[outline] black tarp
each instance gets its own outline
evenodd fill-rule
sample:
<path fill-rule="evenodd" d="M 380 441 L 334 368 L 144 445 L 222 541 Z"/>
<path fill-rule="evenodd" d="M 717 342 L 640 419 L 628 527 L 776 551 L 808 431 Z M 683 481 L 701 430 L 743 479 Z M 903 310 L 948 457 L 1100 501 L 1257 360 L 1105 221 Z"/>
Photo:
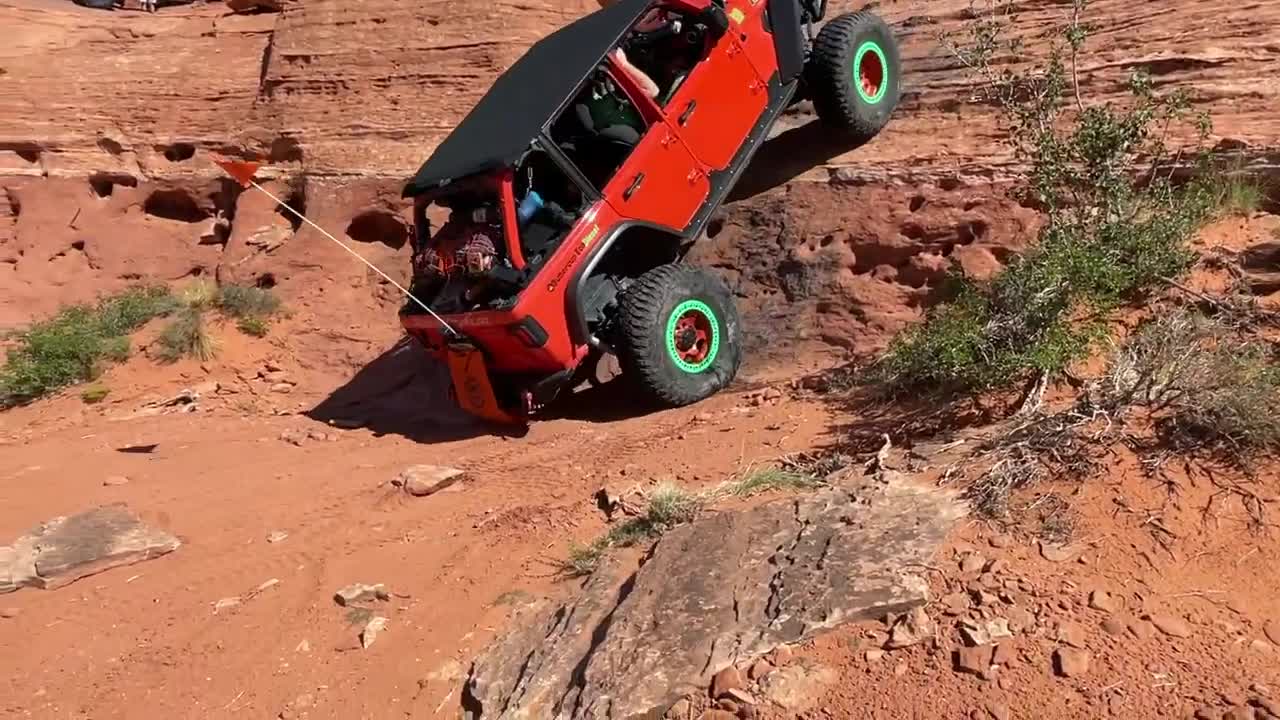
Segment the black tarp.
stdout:
<path fill-rule="evenodd" d="M 585 16 L 537 42 L 498 79 L 472 110 L 434 151 L 402 192 L 405 197 L 416 195 L 448 181 L 511 164 L 517 161 L 541 131 L 571 99 L 584 79 L 597 67 L 648 6 L 649 0 L 621 0 L 615 4 Z"/>

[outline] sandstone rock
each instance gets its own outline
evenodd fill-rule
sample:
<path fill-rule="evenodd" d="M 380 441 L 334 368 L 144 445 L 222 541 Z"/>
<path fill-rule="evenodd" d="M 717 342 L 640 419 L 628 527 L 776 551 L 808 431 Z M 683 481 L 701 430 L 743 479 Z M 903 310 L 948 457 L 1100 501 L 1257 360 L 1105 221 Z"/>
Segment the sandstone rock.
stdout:
<path fill-rule="evenodd" d="M 820 699 L 824 689 L 838 680 L 837 673 L 829 667 L 818 665 L 807 665 L 799 662 L 780 669 L 766 677 L 761 684 L 761 691 L 765 700 L 793 713 L 800 713 L 815 706 Z"/>
<path fill-rule="evenodd" d="M 992 659 L 992 665 L 1009 666 L 1016 662 L 1016 652 L 1012 642 L 1004 642 L 997 645 L 996 644 Z"/>
<path fill-rule="evenodd" d="M 1099 590 L 1093 590 L 1089 596 L 1089 608 L 1111 613 L 1123 610 L 1124 604 L 1122 599 L 1105 591 Z"/>
<path fill-rule="evenodd" d="M 884 658 L 886 654 L 884 650 L 876 649 L 871 649 L 866 651 L 864 658 L 870 663 L 875 663 L 880 661 Z"/>
<path fill-rule="evenodd" d="M 294 385 L 287 382 L 282 382 L 271 385 L 270 389 L 271 391 L 276 393 L 285 394 L 292 392 Z"/>
<path fill-rule="evenodd" d="M 749 678 L 754 681 L 764 677 L 774 670 L 774 666 L 765 659 L 759 659 L 752 664 L 748 673 Z"/>
<path fill-rule="evenodd" d="M 1107 634 L 1118 637 L 1124 634 L 1129 629 L 1130 621 L 1124 618 L 1112 616 L 1106 619 L 1101 623 L 1101 627 Z"/>
<path fill-rule="evenodd" d="M 388 622 L 387 618 L 380 616 L 374 616 L 367 621 L 360 633 L 360 640 L 362 648 L 367 649 L 375 642 L 379 634 L 385 630 Z"/>
<path fill-rule="evenodd" d="M 7 619 L 12 619 L 18 617 L 21 612 L 20 608 L 12 607 L 4 607 L 0 609 L 0 618 Z"/>
<path fill-rule="evenodd" d="M 712 698 L 721 698 L 730 690 L 744 687 L 743 680 L 739 671 L 735 667 L 731 666 L 721 670 L 713 677 L 710 689 Z"/>
<path fill-rule="evenodd" d="M 1015 607 L 1009 610 L 1007 614 L 1007 618 L 1010 629 L 1015 633 L 1026 632 L 1035 627 L 1036 621 L 1035 616 L 1029 611 L 1024 608 Z"/>
<path fill-rule="evenodd" d="M 737 714 L 721 709 L 708 709 L 699 715 L 699 720 L 738 720 Z"/>
<path fill-rule="evenodd" d="M 898 649 L 921 643 L 926 640 L 933 637 L 936 626 L 923 607 L 915 607 L 897 621 L 891 629 L 889 639 L 885 646 L 888 649 Z"/>
<path fill-rule="evenodd" d="M 968 611 L 970 605 L 970 601 L 968 593 L 960 592 L 945 595 L 940 601 L 944 614 L 953 616 L 960 615 Z"/>
<path fill-rule="evenodd" d="M 1156 626 L 1147 620 L 1134 620 L 1129 626 L 1129 630 L 1136 637 L 1141 640 L 1146 640 L 1154 637 L 1157 632 Z"/>
<path fill-rule="evenodd" d="M 288 533 L 283 531 L 272 531 L 266 538 L 267 542 L 274 544 L 284 541 L 288 537 Z"/>
<path fill-rule="evenodd" d="M 968 553 L 961 559 L 960 566 L 961 571 L 968 574 L 981 572 L 986 563 L 985 559 L 976 553 Z"/>
<path fill-rule="evenodd" d="M 1086 647 L 1086 634 L 1084 628 L 1077 623 L 1069 621 L 1064 621 L 1059 624 L 1057 631 L 1057 639 L 1061 642 L 1074 648 L 1082 649 Z"/>
<path fill-rule="evenodd" d="M 54 518 L 33 529 L 9 546 L 0 546 L 0 593 L 10 592 L 24 586 L 55 589 L 80 579 L 109 569 L 159 557 L 177 549 L 182 544 L 176 537 L 145 525 L 121 504 L 100 507 L 74 515 Z"/>
<path fill-rule="evenodd" d="M 995 701 L 988 701 L 985 705 L 985 709 L 992 720 L 1009 720 L 1011 717 L 1011 711 L 1007 704 Z"/>
<path fill-rule="evenodd" d="M 233 11 L 239 13 L 256 12 L 260 11 L 271 12 L 281 12 L 284 8 L 285 0 L 226 0 L 227 6 Z"/>
<path fill-rule="evenodd" d="M 1159 631 L 1168 636 L 1180 638 L 1186 638 L 1192 636 L 1192 627 L 1183 619 L 1172 615 L 1164 614 L 1147 615 L 1147 618 Z"/>
<path fill-rule="evenodd" d="M 1222 716 L 1222 711 L 1212 706 L 1205 705 L 1198 708 L 1193 715 L 1194 720 L 1221 720 Z"/>
<path fill-rule="evenodd" d="M 344 587 L 336 592 L 333 598 L 337 604 L 344 607 L 371 600 L 379 600 L 386 601 L 390 599 L 390 595 L 384 584 L 370 584 L 356 583 Z"/>
<path fill-rule="evenodd" d="M 1249 699 L 1249 704 L 1263 711 L 1272 716 L 1280 717 L 1280 702 L 1260 694 Z"/>
<path fill-rule="evenodd" d="M 968 647 L 961 647 L 955 653 L 955 667 L 958 672 L 976 675 L 985 679 L 990 677 L 994 648 L 990 645 L 980 645 Z"/>
<path fill-rule="evenodd" d="M 393 485 L 401 486 L 411 495 L 418 497 L 428 496 L 451 486 L 465 479 L 465 471 L 454 468 L 432 465 L 414 465 L 403 471 L 397 478 L 392 481 Z"/>
<path fill-rule="evenodd" d="M 222 611 L 239 606 L 242 602 L 242 598 L 238 596 L 221 598 L 213 603 L 213 609 L 215 615 Z"/>
<path fill-rule="evenodd" d="M 1064 677 L 1077 677 L 1085 674 L 1089 671 L 1091 662 L 1091 654 L 1087 651 L 1069 647 L 1061 647 L 1054 652 L 1054 660 L 1055 672 Z"/>
<path fill-rule="evenodd" d="M 672 705 L 667 711 L 664 716 L 667 720 L 687 720 L 691 715 L 693 708 L 692 702 L 687 698 L 681 698 Z"/>
<path fill-rule="evenodd" d="M 737 708 L 755 705 L 756 701 L 755 697 L 744 689 L 740 688 L 731 688 L 725 691 L 722 702 L 731 701 L 735 706 L 735 713 Z"/>
<path fill-rule="evenodd" d="M 1010 547 L 1013 543 L 1013 539 L 1007 535 L 1001 534 L 991 536 L 988 541 L 992 548 L 1002 549 Z"/>
<path fill-rule="evenodd" d="M 1238 706 L 1228 709 L 1223 716 L 1223 720 L 1256 720 L 1256 713 L 1253 708 L 1245 706 Z"/>
<path fill-rule="evenodd" d="M 1075 559 L 1078 554 L 1079 550 L 1073 546 L 1052 544 L 1042 540 L 1039 543 L 1040 553 L 1043 558 L 1049 561 L 1058 563 L 1065 562 Z"/>
<path fill-rule="evenodd" d="M 117 475 L 118 476 L 108 476 L 103 482 L 103 486 L 121 486 L 129 483 L 129 478 Z"/>
<path fill-rule="evenodd" d="M 776 667 L 784 667 L 790 664 L 793 659 L 793 654 L 791 648 L 785 645 L 781 645 L 772 650 L 768 657 L 771 663 Z"/>
<path fill-rule="evenodd" d="M 575 596 L 561 604 L 549 601 L 519 610 L 508 631 L 476 659 L 462 697 L 468 707 L 504 708 L 492 711 L 499 720 L 558 717 L 567 720 L 605 720 L 663 713 L 676 699 L 706 691 L 716 670 L 851 621 L 900 613 L 923 604 L 927 591 L 924 579 L 903 570 L 926 564 L 963 510 L 953 493 L 919 486 L 889 471 L 882 484 L 846 486 L 841 478 L 830 479 L 831 487 L 807 495 L 764 503 L 743 511 L 711 514 L 666 532 L 639 568 L 616 557 L 607 557 Z M 760 685 L 773 688 L 772 702 L 783 704 L 790 695 L 815 696 L 810 680 L 830 674 L 794 662 L 767 674 Z M 805 689 L 788 693 L 804 679 Z"/>
<path fill-rule="evenodd" d="M 307 436 L 305 432 L 299 430 L 287 429 L 282 431 L 279 437 L 282 441 L 301 447 L 305 443 Z"/>

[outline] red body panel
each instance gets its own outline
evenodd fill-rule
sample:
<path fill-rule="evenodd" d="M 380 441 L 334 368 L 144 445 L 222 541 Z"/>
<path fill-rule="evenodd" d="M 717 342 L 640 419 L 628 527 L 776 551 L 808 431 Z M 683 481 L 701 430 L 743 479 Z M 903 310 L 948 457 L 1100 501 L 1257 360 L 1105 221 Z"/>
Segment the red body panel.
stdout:
<path fill-rule="evenodd" d="M 711 51 L 708 57 L 692 72 L 666 106 L 668 120 L 697 158 L 710 170 L 721 170 L 726 168 L 767 105 L 766 87 L 749 60 L 742 45 L 732 33 L 727 33 Z"/>

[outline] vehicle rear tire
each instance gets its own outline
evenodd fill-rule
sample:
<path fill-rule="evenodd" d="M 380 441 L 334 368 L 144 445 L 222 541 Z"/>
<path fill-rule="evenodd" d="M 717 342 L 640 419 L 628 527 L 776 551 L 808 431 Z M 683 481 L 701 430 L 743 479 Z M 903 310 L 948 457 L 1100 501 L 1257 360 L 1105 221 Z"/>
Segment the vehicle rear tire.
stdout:
<path fill-rule="evenodd" d="M 849 135 L 851 140 L 862 143 L 874 138 L 887 123 L 900 98 L 901 61 L 899 48 L 890 28 L 880 17 L 868 10 L 840 15 L 824 25 L 815 40 L 805 71 L 805 79 L 818 116 L 825 123 Z"/>
<path fill-rule="evenodd" d="M 624 375 L 648 398 L 668 408 L 689 405 L 711 396 L 725 387 L 735 378 L 742 359 L 742 330 L 740 318 L 730 290 L 720 278 L 703 269 L 679 264 L 661 265 L 644 274 L 626 290 L 620 302 L 618 355 Z"/>

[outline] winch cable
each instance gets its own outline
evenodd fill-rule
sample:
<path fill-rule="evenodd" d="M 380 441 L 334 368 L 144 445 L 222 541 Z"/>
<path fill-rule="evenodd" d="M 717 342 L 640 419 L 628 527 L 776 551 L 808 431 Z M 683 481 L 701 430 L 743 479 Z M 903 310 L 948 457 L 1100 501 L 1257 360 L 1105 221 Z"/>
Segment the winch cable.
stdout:
<path fill-rule="evenodd" d="M 389 282 L 401 292 L 432 316 L 445 330 L 451 336 L 457 338 L 460 334 L 424 302 L 346 244 L 264 188 L 250 177 L 243 180 L 248 183 L 307 224 L 341 247 Z"/>

